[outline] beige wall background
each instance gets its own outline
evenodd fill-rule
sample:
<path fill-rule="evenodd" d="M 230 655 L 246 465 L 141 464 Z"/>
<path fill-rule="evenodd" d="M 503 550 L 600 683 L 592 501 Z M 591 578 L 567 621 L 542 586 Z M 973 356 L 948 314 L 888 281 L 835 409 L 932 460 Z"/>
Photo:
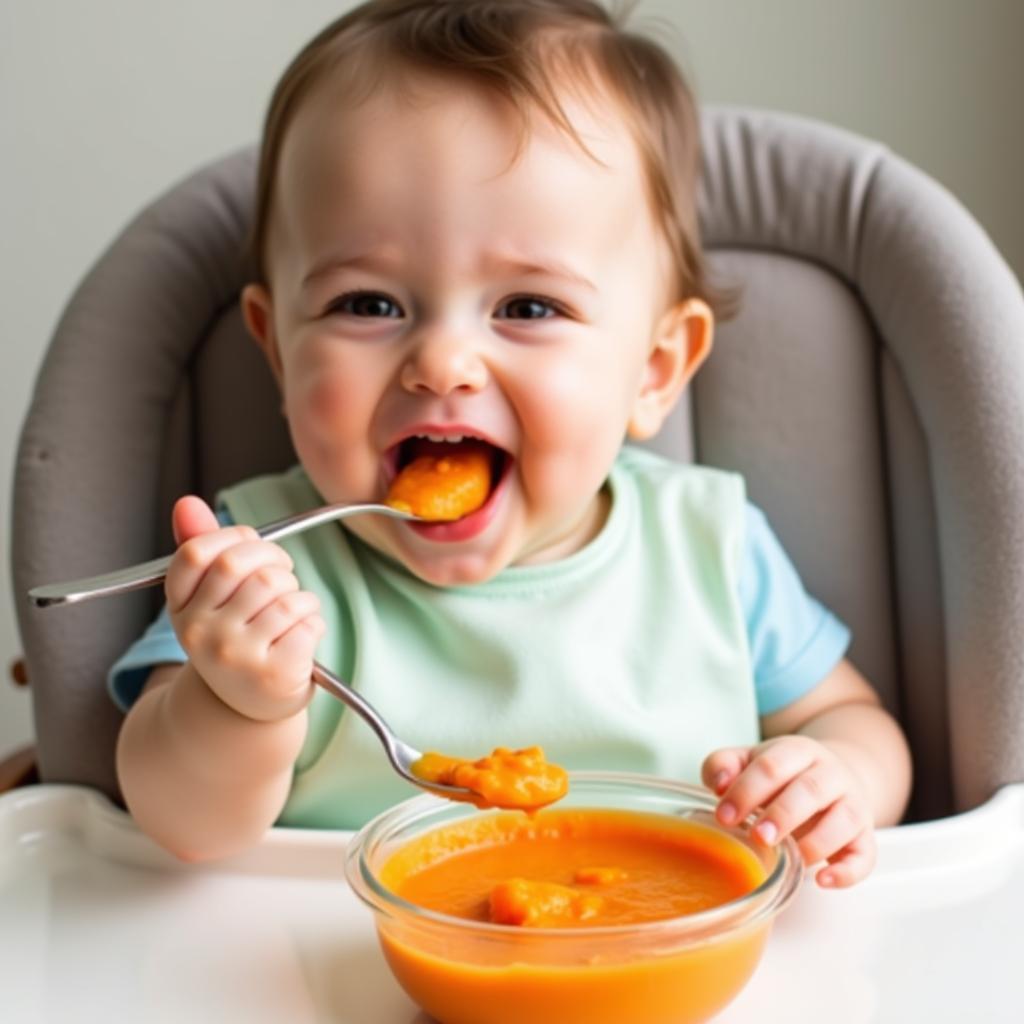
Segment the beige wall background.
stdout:
<path fill-rule="evenodd" d="M 312 34 L 352 4 L 315 0 L 292 5 L 282 0 L 194 0 L 98 0 L 84 5 L 61 0 L 4 0 L 0 7 L 0 492 L 3 538 L 0 548 L 0 659 L 5 667 L 20 651 L 11 600 L 9 530 L 12 474 L 18 433 L 47 341 L 68 296 L 96 256 L 142 204 L 203 163 L 256 138 L 269 92 L 287 61 Z M 1024 65 L 1020 58 L 1024 13 L 1022 0 L 645 0 L 636 11 L 639 22 L 651 22 L 680 59 L 704 100 L 787 110 L 826 120 L 882 141 L 953 190 L 984 225 L 1019 276 L 1024 276 L 1024 122 Z M 29 698 L 7 685 L 5 670 L 0 681 L 0 755 L 31 737 Z M 117 495 L 96 495 L 96 501 L 117 501 Z"/>

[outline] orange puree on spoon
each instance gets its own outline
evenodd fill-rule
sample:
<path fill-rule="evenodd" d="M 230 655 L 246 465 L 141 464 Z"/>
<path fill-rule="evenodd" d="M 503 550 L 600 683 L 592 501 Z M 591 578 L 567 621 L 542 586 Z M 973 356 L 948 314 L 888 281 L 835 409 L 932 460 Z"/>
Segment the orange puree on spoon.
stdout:
<path fill-rule="evenodd" d="M 491 464 L 486 446 L 477 444 L 454 447 L 450 454 L 422 454 L 405 466 L 391 483 L 386 499 L 388 505 L 428 520 L 447 521 L 458 519 L 480 508 L 489 497 L 491 482 Z"/>
<path fill-rule="evenodd" d="M 494 807 L 532 811 L 560 799 L 568 791 L 568 776 L 564 768 L 546 761 L 542 748 L 536 746 L 513 751 L 499 746 L 489 755 L 474 761 L 429 752 L 412 765 L 415 775 L 427 781 L 464 788 L 473 792 L 464 799 L 481 808 Z"/>

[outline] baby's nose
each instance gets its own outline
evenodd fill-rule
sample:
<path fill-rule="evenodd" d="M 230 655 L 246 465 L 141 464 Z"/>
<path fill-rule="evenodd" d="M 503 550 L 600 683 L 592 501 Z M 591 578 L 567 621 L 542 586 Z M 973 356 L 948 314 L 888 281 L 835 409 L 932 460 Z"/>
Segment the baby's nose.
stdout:
<path fill-rule="evenodd" d="M 418 342 L 402 368 L 401 383 L 406 390 L 413 393 L 445 395 L 460 391 L 477 392 L 485 386 L 488 376 L 487 367 L 473 339 L 451 332 L 435 331 L 423 336 Z"/>

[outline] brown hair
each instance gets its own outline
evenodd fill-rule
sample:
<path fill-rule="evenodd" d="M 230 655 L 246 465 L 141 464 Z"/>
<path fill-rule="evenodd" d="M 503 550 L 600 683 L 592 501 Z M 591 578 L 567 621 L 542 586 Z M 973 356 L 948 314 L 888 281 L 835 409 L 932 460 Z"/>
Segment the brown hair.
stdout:
<path fill-rule="evenodd" d="M 265 251 L 278 164 L 285 134 L 301 102 L 322 79 L 340 72 L 348 74 L 347 86 L 368 91 L 387 66 L 465 76 L 493 90 L 511 103 L 525 132 L 530 113 L 537 109 L 584 147 L 558 101 L 559 71 L 570 70 L 576 82 L 602 86 L 619 102 L 635 136 L 648 181 L 653 208 L 670 247 L 676 273 L 675 298 L 701 297 L 719 312 L 729 301 L 709 285 L 700 245 L 696 209 L 699 150 L 698 116 L 691 90 L 670 56 L 655 42 L 623 28 L 632 4 L 614 13 L 594 0 L 368 0 L 327 26 L 302 49 L 283 74 L 272 95 L 264 125 L 258 172 L 255 217 L 249 242 L 258 279 L 266 284 Z"/>

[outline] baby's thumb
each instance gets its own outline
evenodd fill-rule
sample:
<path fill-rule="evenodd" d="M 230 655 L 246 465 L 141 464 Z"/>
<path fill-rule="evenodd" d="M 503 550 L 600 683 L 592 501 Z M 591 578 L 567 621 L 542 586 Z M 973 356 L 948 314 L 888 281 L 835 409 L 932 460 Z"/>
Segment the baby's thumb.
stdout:
<path fill-rule="evenodd" d="M 175 540 L 178 546 L 195 536 L 220 529 L 220 525 L 214 513 L 202 499 L 196 496 L 190 495 L 181 498 L 175 503 L 172 514 L 172 524 Z"/>

